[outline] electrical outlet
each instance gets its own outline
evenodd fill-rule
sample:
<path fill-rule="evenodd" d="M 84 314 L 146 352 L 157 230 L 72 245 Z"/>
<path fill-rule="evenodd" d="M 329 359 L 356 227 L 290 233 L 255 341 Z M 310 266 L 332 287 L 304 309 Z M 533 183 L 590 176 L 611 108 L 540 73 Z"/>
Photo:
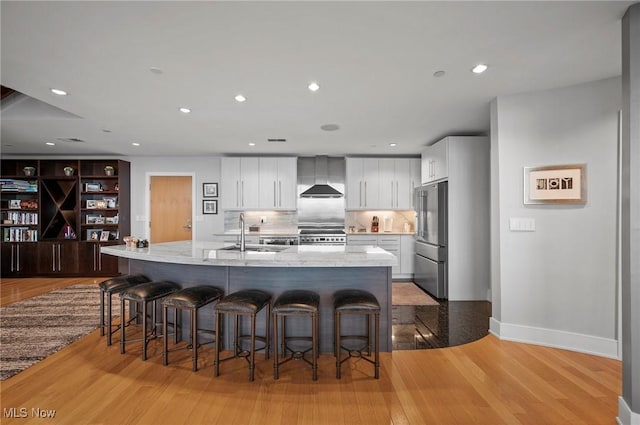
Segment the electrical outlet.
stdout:
<path fill-rule="evenodd" d="M 265 224 L 267 221 L 267 216 L 261 216 L 260 218 L 260 222 L 261 224 Z"/>

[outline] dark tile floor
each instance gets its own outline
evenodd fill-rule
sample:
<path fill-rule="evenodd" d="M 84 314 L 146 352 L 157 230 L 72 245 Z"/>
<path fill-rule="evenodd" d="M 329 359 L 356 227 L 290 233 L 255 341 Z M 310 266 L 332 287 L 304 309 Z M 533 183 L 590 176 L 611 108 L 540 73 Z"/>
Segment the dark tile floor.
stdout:
<path fill-rule="evenodd" d="M 463 344 L 477 340 L 487 335 L 491 313 L 491 303 L 486 301 L 456 301 L 438 300 L 439 306 L 392 306 L 392 334 L 393 350 L 409 350 L 435 348 L 441 348 Z"/>

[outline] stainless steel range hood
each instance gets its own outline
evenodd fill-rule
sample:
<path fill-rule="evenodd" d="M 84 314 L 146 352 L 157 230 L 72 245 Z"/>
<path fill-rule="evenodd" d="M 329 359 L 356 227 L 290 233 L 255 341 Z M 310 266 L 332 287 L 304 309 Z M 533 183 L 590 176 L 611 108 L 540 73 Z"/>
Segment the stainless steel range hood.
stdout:
<path fill-rule="evenodd" d="M 300 194 L 300 198 L 339 198 L 345 196 L 341 192 L 333 187 L 329 183 L 329 158 L 326 156 L 318 156 L 314 158 L 308 158 L 308 160 L 313 160 L 315 170 L 314 174 L 315 182 L 312 186 Z"/>

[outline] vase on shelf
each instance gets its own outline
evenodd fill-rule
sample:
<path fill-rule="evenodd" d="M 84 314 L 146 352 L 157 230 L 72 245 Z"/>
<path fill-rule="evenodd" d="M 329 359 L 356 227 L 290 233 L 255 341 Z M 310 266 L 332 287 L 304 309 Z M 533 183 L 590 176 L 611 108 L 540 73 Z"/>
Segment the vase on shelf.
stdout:
<path fill-rule="evenodd" d="M 34 176 L 37 168 L 28 166 L 26 167 L 24 167 L 23 170 L 25 176 Z"/>
<path fill-rule="evenodd" d="M 106 176 L 114 176 L 115 174 L 115 170 L 113 166 L 105 166 L 104 171 Z"/>
<path fill-rule="evenodd" d="M 63 171 L 64 171 L 65 176 L 73 176 L 75 171 L 73 167 L 66 166 L 68 167 L 64 167 Z"/>

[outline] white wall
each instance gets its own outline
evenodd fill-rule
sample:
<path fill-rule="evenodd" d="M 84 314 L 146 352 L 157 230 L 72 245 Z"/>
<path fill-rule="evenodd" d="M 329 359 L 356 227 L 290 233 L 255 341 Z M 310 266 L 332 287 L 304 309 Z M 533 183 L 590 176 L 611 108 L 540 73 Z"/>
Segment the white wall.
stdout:
<path fill-rule="evenodd" d="M 213 233 L 223 233 L 224 223 L 224 218 L 221 211 L 216 215 L 202 215 L 202 183 L 207 182 L 220 183 L 220 157 L 214 156 L 192 157 L 150 157 L 130 157 L 126 158 L 131 164 L 131 232 L 133 236 L 146 237 L 148 224 L 146 206 L 148 201 L 147 174 L 151 173 L 157 175 L 182 173 L 195 175 L 194 239 L 205 241 L 213 239 Z"/>
<path fill-rule="evenodd" d="M 492 191 L 495 195 L 492 212 L 493 238 L 499 238 L 499 250 L 492 240 L 492 292 L 495 299 L 491 330 L 502 338 L 519 340 L 617 357 L 616 330 L 617 305 L 616 286 L 616 198 L 618 125 L 617 114 L 621 104 L 621 78 L 613 78 L 554 90 L 498 97 L 492 106 Z M 523 205 L 523 167 L 567 164 L 587 163 L 588 200 L 585 206 Z M 513 232 L 509 230 L 509 217 L 529 217 L 535 220 L 536 232 Z"/>

